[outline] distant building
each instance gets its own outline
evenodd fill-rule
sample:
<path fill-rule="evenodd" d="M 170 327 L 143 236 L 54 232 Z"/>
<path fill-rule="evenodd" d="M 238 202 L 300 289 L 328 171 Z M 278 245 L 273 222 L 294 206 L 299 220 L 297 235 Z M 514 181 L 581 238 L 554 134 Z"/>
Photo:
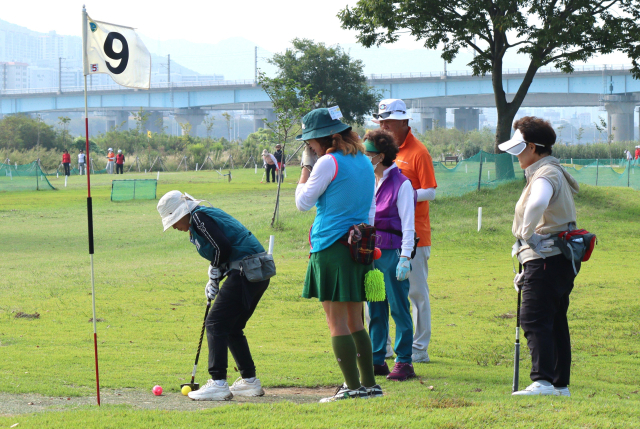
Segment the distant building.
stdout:
<path fill-rule="evenodd" d="M 27 70 L 28 64 L 17 62 L 0 62 L 0 89 L 4 90 L 23 89 L 28 89 L 28 77 Z"/>

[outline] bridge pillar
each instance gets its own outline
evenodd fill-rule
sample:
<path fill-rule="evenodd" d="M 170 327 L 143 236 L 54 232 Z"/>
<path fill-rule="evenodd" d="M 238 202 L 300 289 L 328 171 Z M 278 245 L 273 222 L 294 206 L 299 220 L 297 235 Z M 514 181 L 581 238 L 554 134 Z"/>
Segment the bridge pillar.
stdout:
<path fill-rule="evenodd" d="M 195 136 L 197 135 L 197 130 L 198 126 L 202 123 L 207 113 L 206 111 L 201 109 L 195 108 L 190 108 L 186 109 L 176 109 L 174 114 L 177 122 L 182 123 L 188 122 L 192 126 L 190 135 Z M 184 135 L 184 129 L 181 134 Z"/>
<path fill-rule="evenodd" d="M 128 130 L 128 120 L 130 112 L 122 110 L 115 111 L 105 112 L 105 116 L 107 117 L 106 124 L 106 130 L 107 132 L 117 127 L 121 130 Z M 123 125 L 120 127 L 121 123 Z"/>
<path fill-rule="evenodd" d="M 465 132 L 476 129 L 479 129 L 479 116 L 480 110 L 473 108 L 460 108 L 454 110 L 454 127 L 457 129 Z"/>
<path fill-rule="evenodd" d="M 609 135 L 613 135 L 613 141 L 630 141 L 634 140 L 634 115 L 635 103 L 629 96 L 610 96 L 603 96 L 605 103 L 604 105 L 609 117 L 608 126 Z"/>
<path fill-rule="evenodd" d="M 422 132 L 436 128 L 434 127 L 446 128 L 446 108 L 439 108 L 418 108 L 420 112 L 420 116 L 421 122 Z"/>
<path fill-rule="evenodd" d="M 154 111 L 150 113 L 145 125 L 147 131 L 151 131 L 153 133 L 161 133 L 163 128 L 163 113 L 160 111 Z"/>
<path fill-rule="evenodd" d="M 277 118 L 273 109 L 264 109 L 262 110 L 258 110 L 254 111 L 254 122 L 253 131 L 255 132 L 261 128 L 267 128 L 267 127 L 266 122 L 273 122 Z"/>

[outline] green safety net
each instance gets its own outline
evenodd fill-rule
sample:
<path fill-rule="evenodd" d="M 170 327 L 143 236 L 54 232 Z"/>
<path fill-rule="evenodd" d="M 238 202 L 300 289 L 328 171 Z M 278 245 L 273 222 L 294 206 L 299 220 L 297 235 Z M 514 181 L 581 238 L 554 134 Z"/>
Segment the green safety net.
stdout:
<path fill-rule="evenodd" d="M 153 179 L 134 179 L 130 180 L 112 180 L 111 201 L 122 201 L 136 199 L 156 199 L 157 180 Z"/>
<path fill-rule="evenodd" d="M 0 163 L 0 192 L 11 191 L 46 190 L 55 190 L 48 180 L 45 174 L 40 167 L 38 160 L 28 164 L 22 165 L 13 165 Z"/>
<path fill-rule="evenodd" d="M 457 163 L 433 162 L 438 186 L 437 191 L 439 195 L 448 195 L 459 196 L 478 189 L 494 187 L 505 182 L 524 179 L 524 172 L 520 167 L 516 157 L 505 153 L 501 154 L 493 154 L 482 152 Z M 627 187 L 640 190 L 640 162 L 621 159 L 608 159 L 604 160 L 590 159 L 561 159 L 560 161 L 569 173 L 580 183 L 596 186 Z"/>

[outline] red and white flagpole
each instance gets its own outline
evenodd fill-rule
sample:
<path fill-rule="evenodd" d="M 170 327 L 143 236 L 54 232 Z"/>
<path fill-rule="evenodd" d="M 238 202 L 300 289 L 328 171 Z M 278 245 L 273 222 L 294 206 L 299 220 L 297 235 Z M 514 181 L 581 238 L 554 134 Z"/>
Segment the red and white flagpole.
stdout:
<path fill-rule="evenodd" d="M 93 328 L 94 344 L 95 364 L 96 382 L 97 402 L 100 407 L 100 393 L 99 374 L 98 357 L 97 334 L 96 320 L 95 289 L 94 266 L 93 260 L 94 250 L 93 225 L 92 204 L 90 178 L 90 168 L 86 168 L 87 184 L 87 191 L 88 193 L 87 200 L 88 232 L 90 261 L 91 267 L 92 309 L 93 313 Z M 83 47 L 84 91 L 85 113 L 86 154 L 87 161 L 90 163 L 90 150 L 88 120 L 87 87 L 88 64 L 87 62 L 87 26 L 88 22 L 85 6 L 83 5 L 82 13 Z"/>

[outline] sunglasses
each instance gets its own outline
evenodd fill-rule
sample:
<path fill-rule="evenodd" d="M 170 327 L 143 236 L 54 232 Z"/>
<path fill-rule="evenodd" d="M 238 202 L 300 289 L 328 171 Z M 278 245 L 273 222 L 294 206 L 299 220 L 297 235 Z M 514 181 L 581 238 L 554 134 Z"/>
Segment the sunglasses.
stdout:
<path fill-rule="evenodd" d="M 404 114 L 406 113 L 406 111 L 396 110 L 394 111 L 390 111 L 378 114 L 373 113 L 375 114 L 371 115 L 376 119 L 385 119 L 389 117 L 392 113 L 397 112 Z"/>

